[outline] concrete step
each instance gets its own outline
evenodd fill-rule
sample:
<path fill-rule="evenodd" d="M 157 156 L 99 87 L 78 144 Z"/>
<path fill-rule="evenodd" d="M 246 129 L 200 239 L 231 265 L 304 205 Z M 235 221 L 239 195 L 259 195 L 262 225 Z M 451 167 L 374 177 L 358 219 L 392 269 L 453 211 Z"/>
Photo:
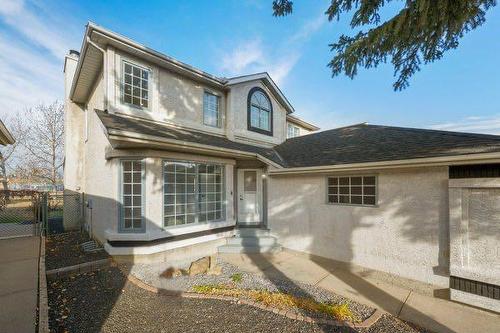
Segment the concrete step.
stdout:
<path fill-rule="evenodd" d="M 240 253 L 277 253 L 281 251 L 282 247 L 278 245 L 264 246 L 254 246 L 228 245 L 223 245 L 218 248 L 218 252 L 221 253 L 233 253 L 231 254 Z"/>
<path fill-rule="evenodd" d="M 228 238 L 227 239 L 227 244 L 230 245 L 237 245 L 253 247 L 258 246 L 268 246 L 277 245 L 277 241 L 275 237 L 268 236 L 254 237 L 241 237 L 236 236 Z"/>
<path fill-rule="evenodd" d="M 235 236 L 248 237 L 255 236 L 259 237 L 263 236 L 267 236 L 271 235 L 269 229 L 257 228 L 239 228 L 234 231 Z"/>

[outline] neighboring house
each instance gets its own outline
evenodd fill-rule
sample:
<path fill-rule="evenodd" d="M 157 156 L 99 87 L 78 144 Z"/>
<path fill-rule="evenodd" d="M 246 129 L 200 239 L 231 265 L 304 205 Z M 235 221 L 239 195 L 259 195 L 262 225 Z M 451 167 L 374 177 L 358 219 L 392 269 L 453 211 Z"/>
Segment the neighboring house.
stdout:
<path fill-rule="evenodd" d="M 134 260 L 178 260 L 218 252 L 240 252 L 279 251 L 282 247 L 357 265 L 446 288 L 452 283 L 454 298 L 490 308 L 499 306 L 494 294 L 500 284 L 500 257 L 497 252 L 500 238 L 500 136 L 492 136 L 361 124 L 314 133 L 318 128 L 296 117 L 294 108 L 268 74 L 262 73 L 232 78 L 221 78 L 206 73 L 93 24 L 88 24 L 80 53 L 72 50 L 65 60 L 66 114 L 64 183 L 66 192 L 84 192 L 86 199 L 86 221 L 95 237 L 113 255 L 133 256 Z M 465 281 L 472 281 L 479 286 L 494 286 L 492 297 L 465 292 Z"/>
<path fill-rule="evenodd" d="M 15 143 L 15 139 L 14 138 L 10 132 L 1 120 L 0 121 L 0 145 L 4 146 Z"/>

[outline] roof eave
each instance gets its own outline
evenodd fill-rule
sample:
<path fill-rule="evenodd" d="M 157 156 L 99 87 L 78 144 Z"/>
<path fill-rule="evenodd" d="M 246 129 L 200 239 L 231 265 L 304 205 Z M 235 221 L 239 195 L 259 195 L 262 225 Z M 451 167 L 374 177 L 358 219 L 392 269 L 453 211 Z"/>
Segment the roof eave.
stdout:
<path fill-rule="evenodd" d="M 494 163 L 500 163 L 500 152 L 492 153 L 480 153 L 422 158 L 372 162 L 352 163 L 346 164 L 328 165 L 305 167 L 294 167 L 284 168 L 269 171 L 269 175 L 302 174 L 312 174 L 351 171 L 359 171 L 403 168 L 458 165 L 486 163 L 484 164 Z"/>
<path fill-rule="evenodd" d="M 141 52 L 155 58 L 160 63 L 176 68 L 178 71 L 191 74 L 192 78 L 198 78 L 216 86 L 223 87 L 226 81 L 225 80 L 198 69 L 138 43 L 126 37 L 104 28 L 90 21 L 87 25 L 80 52 L 80 55 L 72 84 L 69 97 L 73 100 L 76 88 L 83 64 L 89 45 L 88 39 L 91 38 L 94 33 L 124 46 Z"/>
<path fill-rule="evenodd" d="M 271 77 L 267 72 L 258 73 L 247 75 L 230 78 L 228 78 L 226 82 L 226 86 L 230 86 L 251 81 L 258 80 L 262 80 L 268 83 L 270 87 L 278 98 L 280 103 L 284 106 L 288 114 L 295 112 L 295 110 L 291 104 Z"/>
<path fill-rule="evenodd" d="M 291 115 L 287 115 L 287 121 L 298 125 L 311 131 L 318 131 L 320 128 L 312 124 L 301 119 Z"/>
<path fill-rule="evenodd" d="M 110 128 L 106 130 L 108 140 L 111 142 L 138 143 L 136 144 L 142 143 L 147 145 L 153 143 L 164 146 L 166 148 L 178 147 L 184 150 L 187 148 L 193 152 L 204 153 L 211 156 L 213 154 L 228 157 L 236 157 L 255 158 L 266 164 L 267 164 L 276 168 L 283 168 L 280 165 L 257 153 L 233 149 L 219 147 L 202 144 L 181 140 L 169 139 L 157 136 L 148 135 L 129 131 L 125 131 Z"/>
<path fill-rule="evenodd" d="M 4 145 L 13 144 L 15 143 L 15 139 L 7 128 L 1 120 L 0 121 L 0 143 Z"/>

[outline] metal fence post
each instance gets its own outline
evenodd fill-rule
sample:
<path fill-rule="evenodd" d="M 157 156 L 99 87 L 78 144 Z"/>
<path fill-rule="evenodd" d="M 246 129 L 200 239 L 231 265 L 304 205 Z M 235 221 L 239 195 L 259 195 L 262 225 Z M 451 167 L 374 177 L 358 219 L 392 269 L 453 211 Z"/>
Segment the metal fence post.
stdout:
<path fill-rule="evenodd" d="M 48 227 L 48 194 L 46 191 L 44 194 L 43 192 L 42 207 L 42 212 L 43 210 L 42 217 L 42 223 L 45 233 L 46 234 L 47 234 L 49 230 Z"/>

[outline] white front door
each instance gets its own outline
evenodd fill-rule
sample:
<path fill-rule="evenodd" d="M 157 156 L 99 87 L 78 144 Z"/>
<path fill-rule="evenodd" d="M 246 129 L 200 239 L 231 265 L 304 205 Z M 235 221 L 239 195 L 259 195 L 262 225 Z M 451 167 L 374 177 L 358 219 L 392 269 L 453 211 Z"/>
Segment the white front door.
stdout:
<path fill-rule="evenodd" d="M 238 223 L 250 225 L 255 224 L 260 224 L 261 220 L 262 182 L 261 171 L 258 169 L 238 169 Z"/>

